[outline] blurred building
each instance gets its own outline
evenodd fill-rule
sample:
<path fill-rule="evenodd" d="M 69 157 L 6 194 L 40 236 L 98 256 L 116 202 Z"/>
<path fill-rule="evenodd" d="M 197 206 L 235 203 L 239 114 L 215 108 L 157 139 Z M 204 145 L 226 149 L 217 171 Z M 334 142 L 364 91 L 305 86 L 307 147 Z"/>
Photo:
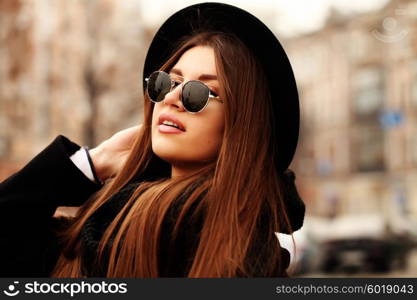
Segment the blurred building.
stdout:
<path fill-rule="evenodd" d="M 308 211 L 311 215 L 330 217 L 343 215 L 372 214 L 382 214 L 387 219 L 399 223 L 409 217 L 417 221 L 417 1 L 393 0 L 379 11 L 352 17 L 333 10 L 323 30 L 284 41 L 284 45 L 292 63 L 299 88 L 302 119 L 300 144 L 292 167 L 297 171 L 301 193 L 308 203 Z"/>
<path fill-rule="evenodd" d="M 142 117 L 142 84 L 141 76 L 144 57 L 150 39 L 142 22 L 138 1 L 93 0 L 89 1 L 78 0 L 68 1 L 42 0 L 1 0 L 0 5 L 0 179 L 5 176 L 31 158 L 48 144 L 60 133 L 81 144 L 93 146 L 120 129 L 139 123 Z"/>

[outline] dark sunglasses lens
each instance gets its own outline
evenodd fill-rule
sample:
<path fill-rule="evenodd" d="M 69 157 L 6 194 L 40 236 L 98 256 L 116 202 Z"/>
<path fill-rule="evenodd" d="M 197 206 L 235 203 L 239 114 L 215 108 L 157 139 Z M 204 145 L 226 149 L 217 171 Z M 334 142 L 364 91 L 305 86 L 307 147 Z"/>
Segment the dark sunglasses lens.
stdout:
<path fill-rule="evenodd" d="M 202 110 L 205 106 L 208 100 L 209 93 L 209 89 L 203 83 L 196 81 L 189 81 L 184 85 L 182 95 L 182 101 L 184 106 L 188 111 L 193 112 L 198 112 Z"/>
<path fill-rule="evenodd" d="M 163 72 L 155 72 L 150 75 L 147 85 L 147 92 L 152 101 L 158 102 L 162 101 L 167 93 L 169 93 L 171 89 L 171 81 L 169 75 Z"/>

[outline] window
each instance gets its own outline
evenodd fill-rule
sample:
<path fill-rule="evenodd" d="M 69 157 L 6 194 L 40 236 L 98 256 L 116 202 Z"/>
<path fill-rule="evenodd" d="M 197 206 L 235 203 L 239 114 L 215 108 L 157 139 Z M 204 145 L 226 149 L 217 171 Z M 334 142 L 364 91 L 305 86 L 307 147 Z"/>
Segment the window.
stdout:
<path fill-rule="evenodd" d="M 355 120 L 360 121 L 377 122 L 379 113 L 383 106 L 384 102 L 384 94 L 383 73 L 381 69 L 376 67 L 360 70 L 353 79 L 353 83 L 354 99 L 353 103 L 354 107 L 354 116 Z"/>

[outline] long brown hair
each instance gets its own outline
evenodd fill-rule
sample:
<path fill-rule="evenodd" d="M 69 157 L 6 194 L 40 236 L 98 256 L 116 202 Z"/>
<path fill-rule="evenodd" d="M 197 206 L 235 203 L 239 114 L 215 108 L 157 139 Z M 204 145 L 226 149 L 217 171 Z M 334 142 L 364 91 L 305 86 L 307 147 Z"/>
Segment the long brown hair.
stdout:
<path fill-rule="evenodd" d="M 220 96 L 224 100 L 225 118 L 224 136 L 217 159 L 193 174 L 176 178 L 170 178 L 170 165 L 162 160 L 153 153 L 151 145 L 151 123 L 154 104 L 146 99 L 144 103 L 144 121 L 142 134 L 137 138 L 123 169 L 81 207 L 71 226 L 64 233 L 65 240 L 63 250 L 52 274 L 53 277 L 83 277 L 80 233 L 88 218 L 114 195 L 130 182 L 135 181 L 141 182 L 103 234 L 98 250 L 97 260 L 99 264 L 109 240 L 113 238 L 108 258 L 107 277 L 158 277 L 158 254 L 162 223 L 168 208 L 177 203 L 179 196 L 187 192 L 187 197 L 179 210 L 172 237 L 177 234 L 182 220 L 193 204 L 197 205 L 195 212 L 204 212 L 204 220 L 194 258 L 187 276 L 194 277 L 277 276 L 276 272 L 280 269 L 280 247 L 274 232 L 279 232 L 282 225 L 290 227 L 284 204 L 282 180 L 274 165 L 274 142 L 271 137 L 272 117 L 271 101 L 265 76 L 257 61 L 243 43 L 232 35 L 218 32 L 201 32 L 184 39 L 171 57 L 160 69 L 169 71 L 185 51 L 197 45 L 206 45 L 214 49 L 218 79 L 221 87 Z"/>

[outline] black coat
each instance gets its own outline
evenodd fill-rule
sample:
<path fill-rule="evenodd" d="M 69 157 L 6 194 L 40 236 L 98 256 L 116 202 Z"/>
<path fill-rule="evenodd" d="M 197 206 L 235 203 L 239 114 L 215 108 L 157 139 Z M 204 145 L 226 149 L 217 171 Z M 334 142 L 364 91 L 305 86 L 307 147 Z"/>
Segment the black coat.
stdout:
<path fill-rule="evenodd" d="M 100 189 L 100 185 L 96 184 L 88 179 L 73 163 L 69 158 L 80 147 L 63 136 L 58 136 L 53 142 L 34 158 L 21 170 L 0 184 L 0 277 L 48 277 L 54 266 L 60 253 L 60 246 L 54 232 L 56 221 L 52 216 L 58 206 L 80 206 L 95 192 Z M 184 277 L 190 265 L 198 242 L 197 238 L 202 223 L 182 224 L 178 237 L 174 244 L 170 244 L 170 234 L 176 212 L 175 207 L 169 210 L 164 220 L 160 242 L 159 265 L 159 272 L 161 277 Z M 89 220 L 82 232 L 82 243 L 86 260 L 95 253 L 95 248 L 101 236 L 103 224 L 108 224 L 109 217 L 120 209 L 120 203 L 127 199 L 136 186 L 133 182 L 127 186 L 113 197 L 108 203 Z M 293 229 L 296 230 L 302 226 L 304 214 L 304 205 L 295 190 L 295 199 L 287 204 Z M 285 270 L 289 263 L 289 253 L 282 248 L 282 265 L 275 276 L 286 276 Z M 91 269 L 88 265 L 85 271 L 88 276 L 101 277 L 105 276 L 103 269 Z M 262 274 L 253 274 L 255 278 Z M 112 206 L 116 202 L 118 207 Z M 102 215 L 106 218 L 103 222 Z M 264 262 L 269 262 L 265 257 Z"/>

